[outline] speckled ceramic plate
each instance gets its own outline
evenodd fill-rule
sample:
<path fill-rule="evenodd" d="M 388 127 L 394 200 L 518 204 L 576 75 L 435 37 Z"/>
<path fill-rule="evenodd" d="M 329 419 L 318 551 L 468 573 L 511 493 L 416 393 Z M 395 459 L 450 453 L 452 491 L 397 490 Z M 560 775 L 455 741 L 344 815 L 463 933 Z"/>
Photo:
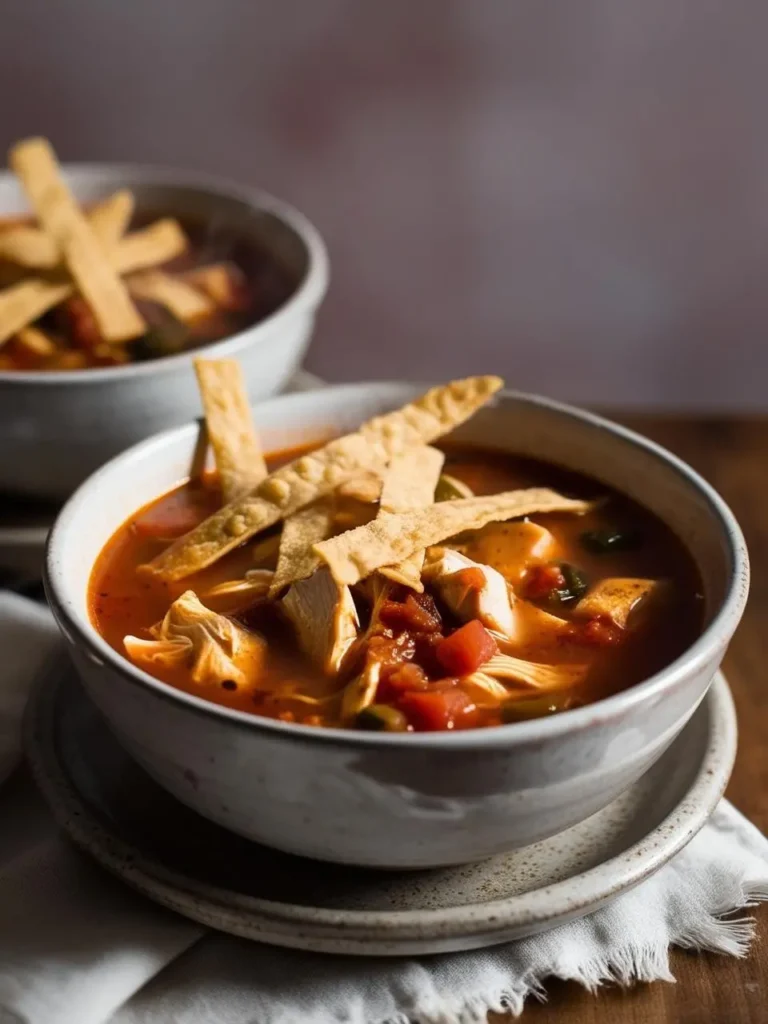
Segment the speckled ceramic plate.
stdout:
<path fill-rule="evenodd" d="M 134 888 L 167 907 L 214 928 L 240 936 L 278 945 L 324 952 L 366 955 L 424 954 L 480 947 L 528 935 L 587 913 L 652 874 L 693 837 L 714 809 L 728 781 L 736 749 L 736 725 L 732 699 L 725 680 L 720 675 L 694 716 L 656 765 L 638 782 L 604 810 L 554 838 L 481 863 L 440 870 L 392 873 L 348 868 L 312 862 L 257 846 L 201 818 L 166 794 L 123 752 L 71 673 L 60 669 L 37 688 L 26 717 L 26 749 L 36 780 L 59 822 L 76 844 Z"/>

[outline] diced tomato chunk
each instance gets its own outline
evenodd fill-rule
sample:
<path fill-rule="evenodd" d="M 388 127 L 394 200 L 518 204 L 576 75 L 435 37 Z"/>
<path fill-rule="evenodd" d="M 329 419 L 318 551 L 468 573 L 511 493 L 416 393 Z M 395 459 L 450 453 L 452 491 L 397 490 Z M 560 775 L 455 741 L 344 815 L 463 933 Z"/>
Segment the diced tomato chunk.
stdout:
<path fill-rule="evenodd" d="M 389 636 L 375 635 L 369 639 L 367 645 L 367 655 L 385 666 L 393 667 L 411 659 L 414 652 L 414 646 L 409 634 L 403 634 L 395 639 Z"/>
<path fill-rule="evenodd" d="M 447 578 L 469 589 L 476 590 L 482 590 L 486 585 L 486 579 L 485 575 L 481 569 L 477 567 L 468 567 L 452 573 Z"/>
<path fill-rule="evenodd" d="M 558 590 L 566 587 L 566 581 L 558 565 L 538 565 L 530 568 L 525 575 L 524 584 L 524 596 L 532 600 L 544 599 L 554 590 Z"/>
<path fill-rule="evenodd" d="M 624 630 L 608 619 L 596 617 L 585 622 L 581 629 L 581 635 L 578 639 L 584 644 L 594 646 L 614 646 L 620 643 L 624 635 Z"/>
<path fill-rule="evenodd" d="M 63 328 L 69 335 L 74 345 L 85 350 L 93 349 L 102 344 L 104 340 L 93 312 L 85 299 L 80 296 L 72 296 L 62 306 L 58 315 Z"/>
<path fill-rule="evenodd" d="M 436 609 L 426 606 L 418 601 L 413 594 L 409 594 L 402 603 L 389 600 L 385 601 L 380 609 L 379 618 L 384 625 L 396 631 L 405 630 L 428 633 L 438 631 L 441 626 L 440 616 Z"/>
<path fill-rule="evenodd" d="M 403 712 L 414 729 L 420 731 L 440 731 L 472 727 L 475 723 L 477 708 L 470 698 L 463 690 L 454 687 L 449 689 L 432 689 L 421 692 L 410 692 L 401 697 L 397 706 Z"/>
<path fill-rule="evenodd" d="M 436 648 L 436 655 L 439 662 L 449 673 L 460 676 L 475 672 L 497 652 L 496 642 L 479 620 L 475 619 L 467 623 L 442 641 Z"/>
<path fill-rule="evenodd" d="M 458 677 L 444 677 L 431 684 L 429 688 L 432 692 L 442 692 L 456 688 L 459 684 L 460 681 Z"/>
<path fill-rule="evenodd" d="M 405 662 L 392 670 L 384 672 L 377 690 L 376 701 L 383 704 L 393 703 L 406 692 L 426 690 L 429 686 L 429 681 L 427 675 L 420 666 L 412 662 Z"/>
<path fill-rule="evenodd" d="M 434 633 L 421 633 L 413 635 L 414 653 L 413 658 L 427 673 L 431 677 L 439 677 L 444 670 L 437 658 L 435 651 L 444 638 L 440 632 Z"/>

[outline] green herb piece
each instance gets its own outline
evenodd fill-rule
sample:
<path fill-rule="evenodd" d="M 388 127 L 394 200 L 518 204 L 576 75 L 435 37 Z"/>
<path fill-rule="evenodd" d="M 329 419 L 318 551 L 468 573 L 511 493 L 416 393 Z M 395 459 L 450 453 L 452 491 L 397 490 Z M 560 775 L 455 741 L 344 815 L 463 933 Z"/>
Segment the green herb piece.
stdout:
<path fill-rule="evenodd" d="M 548 596 L 549 603 L 562 604 L 578 600 L 585 594 L 588 588 L 588 583 L 582 572 L 570 563 L 564 562 L 559 565 L 560 572 L 563 577 L 565 583 L 564 587 L 552 589 Z"/>

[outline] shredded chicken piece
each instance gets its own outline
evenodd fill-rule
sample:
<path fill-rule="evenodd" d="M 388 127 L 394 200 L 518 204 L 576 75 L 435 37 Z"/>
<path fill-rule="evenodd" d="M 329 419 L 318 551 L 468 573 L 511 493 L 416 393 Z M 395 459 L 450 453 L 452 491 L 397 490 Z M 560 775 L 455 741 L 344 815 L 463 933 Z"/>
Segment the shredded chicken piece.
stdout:
<path fill-rule="evenodd" d="M 514 598 L 504 577 L 493 568 L 473 561 L 457 551 L 446 548 L 433 548 L 430 552 L 430 559 L 424 566 L 422 577 L 434 587 L 451 610 L 464 621 L 479 619 L 486 628 L 497 631 L 507 638 L 512 638 L 516 630 L 514 610 Z"/>
<path fill-rule="evenodd" d="M 266 569 L 253 569 L 247 571 L 242 579 L 227 581 L 217 585 L 208 590 L 204 596 L 209 597 L 216 597 L 234 595 L 238 595 L 245 599 L 256 601 L 267 598 L 274 576 L 274 571 Z"/>
<path fill-rule="evenodd" d="M 515 584 L 521 580 L 527 567 L 533 563 L 552 560 L 558 555 L 558 544 L 554 535 L 544 527 L 529 521 L 492 523 L 481 529 L 469 541 L 451 546 L 468 557 L 500 572 L 508 582 Z"/>
<path fill-rule="evenodd" d="M 574 616 L 581 618 L 601 617 L 610 619 L 614 624 L 622 628 L 626 627 L 630 614 L 659 587 L 658 581 L 646 579 L 624 578 L 608 578 L 596 583 L 579 602 L 574 611 Z"/>
<path fill-rule="evenodd" d="M 358 636 L 359 620 L 352 596 L 348 587 L 337 584 L 326 567 L 321 567 L 310 577 L 292 584 L 281 602 L 281 607 L 294 628 L 300 647 L 313 663 L 328 675 L 336 674 L 340 669 L 344 656 Z"/>
<path fill-rule="evenodd" d="M 259 676 L 266 648 L 265 641 L 259 636 L 248 631 L 226 616 L 217 613 L 204 606 L 193 591 L 188 590 L 173 602 L 162 621 L 151 628 L 152 640 L 128 635 L 124 639 L 125 649 L 133 661 L 149 668 L 187 666 L 194 682 L 200 685 L 213 685 L 228 681 L 241 685 L 255 682 Z"/>
<path fill-rule="evenodd" d="M 499 653 L 491 657 L 482 667 L 482 673 L 499 680 L 507 680 L 528 685 L 537 689 L 560 689 L 579 684 L 585 677 L 589 666 L 570 664 L 543 664 L 522 660 L 506 654 Z"/>
<path fill-rule="evenodd" d="M 368 658 L 362 673 L 349 682 L 345 688 L 342 696 L 341 715 L 343 721 L 348 722 L 354 719 L 360 711 L 374 703 L 381 672 L 381 662 L 376 659 Z"/>

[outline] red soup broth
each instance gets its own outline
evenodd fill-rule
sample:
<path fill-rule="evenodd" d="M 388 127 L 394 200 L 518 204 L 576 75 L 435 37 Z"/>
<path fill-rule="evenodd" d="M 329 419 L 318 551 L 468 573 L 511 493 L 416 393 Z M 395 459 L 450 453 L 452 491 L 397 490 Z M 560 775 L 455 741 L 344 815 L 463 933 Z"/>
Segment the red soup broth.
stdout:
<path fill-rule="evenodd" d="M 573 624 L 570 633 L 554 638 L 528 630 L 526 642 L 508 653 L 537 663 L 588 665 L 586 677 L 570 690 L 540 700 L 535 691 L 510 715 L 466 698 L 447 643 L 441 659 L 434 656 L 439 641 L 461 629 L 429 598 L 414 598 L 402 590 L 393 594 L 395 604 L 388 612 L 396 634 L 414 640 L 415 653 L 404 672 L 400 664 L 379 687 L 376 702 L 394 708 L 408 730 L 491 726 L 587 704 L 636 684 L 663 668 L 684 652 L 700 633 L 703 615 L 702 585 L 691 556 L 675 534 L 657 517 L 634 502 L 582 476 L 545 463 L 494 451 L 448 444 L 444 471 L 467 484 L 476 495 L 542 485 L 581 498 L 605 498 L 587 515 L 546 514 L 530 516 L 556 537 L 558 560 L 529 565 L 509 583 L 530 609 L 544 608 Z M 126 658 L 123 638 L 127 635 L 150 638 L 149 629 L 164 617 L 172 601 L 191 588 L 206 605 L 266 637 L 268 648 L 262 674 L 253 686 L 198 686 L 184 667 L 156 668 L 152 674 L 170 685 L 220 705 L 259 715 L 319 726 L 341 726 L 339 699 L 314 706 L 279 693 L 287 689 L 315 699 L 339 692 L 349 677 L 327 678 L 298 651 L 292 632 L 272 606 L 249 607 L 234 595 L 207 600 L 204 595 L 215 585 L 240 578 L 257 564 L 254 548 L 267 556 L 261 564 L 273 566 L 277 542 L 267 533 L 231 552 L 209 568 L 172 584 L 136 571 L 171 542 L 221 506 L 215 477 L 200 482 L 188 482 L 138 510 L 112 536 L 97 559 L 90 581 L 89 604 L 92 623 L 109 645 Z M 561 566 L 573 567 L 590 586 L 611 576 L 661 580 L 661 599 L 649 601 L 637 625 L 622 632 L 606 622 L 583 622 L 573 615 L 574 601 L 551 606 L 552 588 L 563 584 Z M 634 539 L 624 550 L 592 550 L 584 535 L 617 528 Z M 459 658 L 469 653 L 469 666 L 477 639 L 470 628 Z M 271 456 L 271 469 L 311 448 Z M 440 620 L 439 630 L 430 627 L 432 613 Z M 361 623 L 365 626 L 366 609 L 361 607 Z"/>

